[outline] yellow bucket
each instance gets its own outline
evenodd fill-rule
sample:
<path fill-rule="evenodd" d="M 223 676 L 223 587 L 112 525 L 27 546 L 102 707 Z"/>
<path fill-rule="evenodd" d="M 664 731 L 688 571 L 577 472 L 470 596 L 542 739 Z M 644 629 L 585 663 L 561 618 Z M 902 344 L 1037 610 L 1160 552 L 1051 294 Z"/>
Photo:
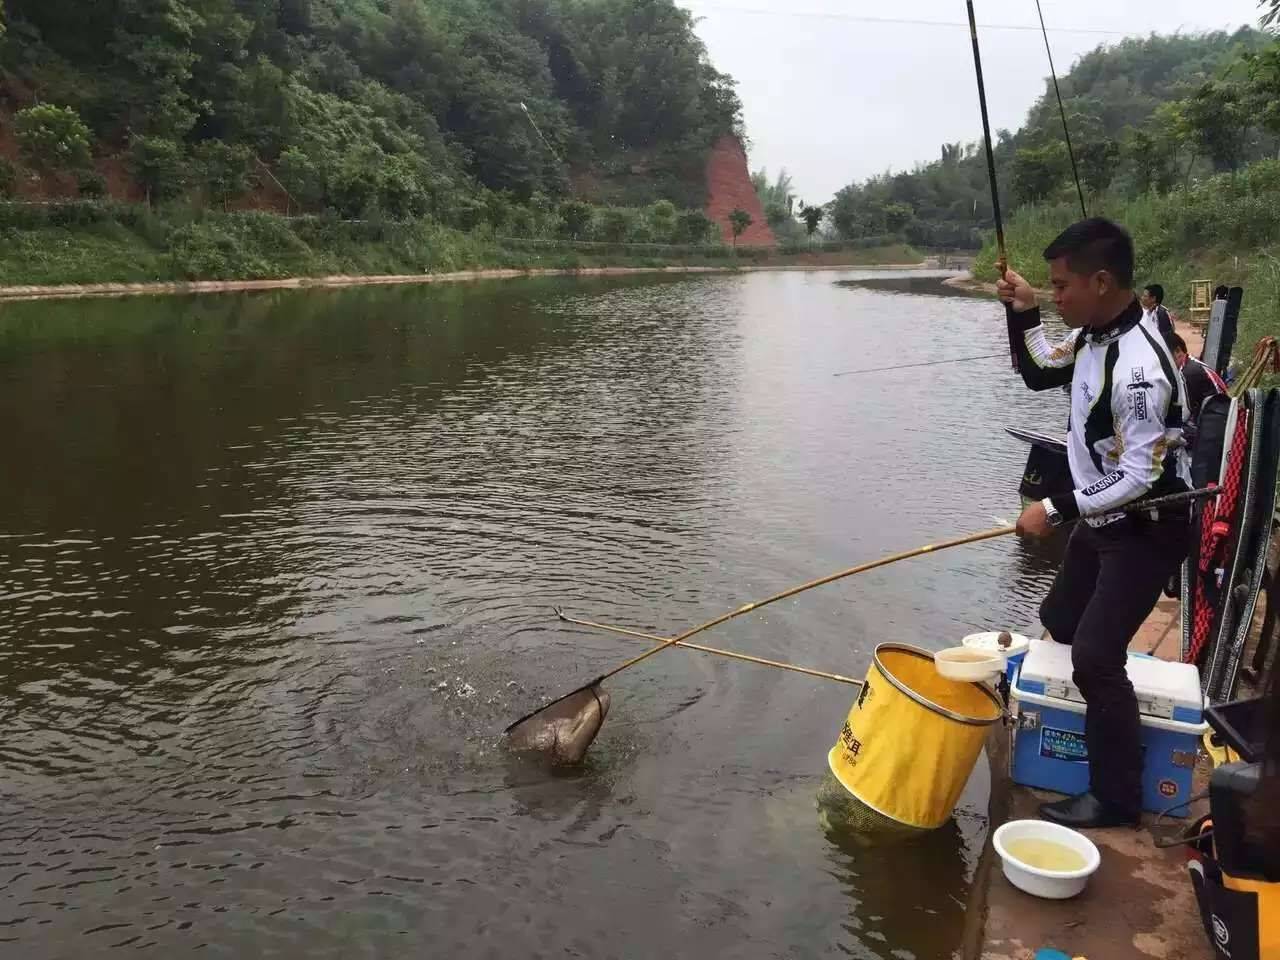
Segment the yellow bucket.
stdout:
<path fill-rule="evenodd" d="M 943 825 L 950 817 L 982 749 L 988 726 L 1001 717 L 1002 709 L 995 692 L 979 684 L 952 680 L 937 674 L 932 653 L 903 644 L 879 644 L 862 689 L 827 759 L 832 773 L 848 792 L 870 809 L 903 825 L 930 830 Z"/>

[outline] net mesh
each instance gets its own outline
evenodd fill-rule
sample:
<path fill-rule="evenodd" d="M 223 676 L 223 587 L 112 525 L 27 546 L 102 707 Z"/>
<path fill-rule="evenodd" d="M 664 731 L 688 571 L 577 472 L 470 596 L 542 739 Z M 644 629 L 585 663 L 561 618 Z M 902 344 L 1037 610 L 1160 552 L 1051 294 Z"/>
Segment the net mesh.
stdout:
<path fill-rule="evenodd" d="M 864 803 L 852 794 L 829 772 L 819 787 L 816 799 L 821 825 L 829 831 L 854 833 L 866 835 L 915 837 L 927 831 L 921 828 L 902 823 L 878 812 Z"/>

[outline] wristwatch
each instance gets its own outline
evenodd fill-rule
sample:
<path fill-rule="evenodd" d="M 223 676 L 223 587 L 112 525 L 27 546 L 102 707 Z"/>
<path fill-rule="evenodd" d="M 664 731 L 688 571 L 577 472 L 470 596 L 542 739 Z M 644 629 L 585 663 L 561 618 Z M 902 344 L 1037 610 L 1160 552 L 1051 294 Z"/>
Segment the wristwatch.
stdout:
<path fill-rule="evenodd" d="M 1063 522 L 1063 518 L 1061 514 L 1053 504 L 1050 498 L 1044 498 L 1041 502 L 1045 510 L 1048 521 L 1050 525 L 1055 527 L 1060 526 Z"/>

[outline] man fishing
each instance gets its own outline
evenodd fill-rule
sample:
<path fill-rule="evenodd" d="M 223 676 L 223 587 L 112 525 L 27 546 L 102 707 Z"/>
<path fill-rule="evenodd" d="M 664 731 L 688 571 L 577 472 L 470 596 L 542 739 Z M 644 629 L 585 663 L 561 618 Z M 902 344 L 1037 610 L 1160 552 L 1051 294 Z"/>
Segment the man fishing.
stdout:
<path fill-rule="evenodd" d="M 1017 521 L 1018 533 L 1042 538 L 1062 523 L 1084 517 L 1072 532 L 1063 564 L 1040 610 L 1041 621 L 1055 641 L 1072 645 L 1073 680 L 1087 703 L 1085 728 L 1091 790 L 1041 807 L 1043 818 L 1074 827 L 1135 826 L 1140 816 L 1143 755 L 1138 704 L 1126 671 L 1127 647 L 1187 551 L 1187 512 L 1167 508 L 1126 515 L 1114 511 L 1127 503 L 1189 490 L 1189 474 L 1182 436 L 1186 392 L 1167 347 L 1146 323 L 1133 291 L 1134 250 L 1131 238 L 1121 227 L 1105 219 L 1091 217 L 1068 227 L 1042 254 L 1049 263 L 1054 300 L 1065 324 L 1076 332 L 1055 347 L 1047 341 L 1034 290 L 1018 273 L 1005 271 L 997 295 L 1006 305 L 1010 342 L 1026 385 L 1037 391 L 1071 384 L 1068 458 L 1075 490 L 1028 505 Z"/>

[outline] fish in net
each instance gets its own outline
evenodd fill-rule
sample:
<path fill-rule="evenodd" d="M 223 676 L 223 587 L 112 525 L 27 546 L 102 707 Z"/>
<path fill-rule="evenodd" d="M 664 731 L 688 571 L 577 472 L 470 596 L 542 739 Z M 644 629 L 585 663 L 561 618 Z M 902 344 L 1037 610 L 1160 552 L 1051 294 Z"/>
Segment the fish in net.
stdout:
<path fill-rule="evenodd" d="M 610 696 L 597 681 L 575 691 L 511 724 L 505 731 L 509 746 L 517 752 L 542 754 L 558 765 L 575 765 L 581 762 L 602 726 L 610 705 Z"/>

